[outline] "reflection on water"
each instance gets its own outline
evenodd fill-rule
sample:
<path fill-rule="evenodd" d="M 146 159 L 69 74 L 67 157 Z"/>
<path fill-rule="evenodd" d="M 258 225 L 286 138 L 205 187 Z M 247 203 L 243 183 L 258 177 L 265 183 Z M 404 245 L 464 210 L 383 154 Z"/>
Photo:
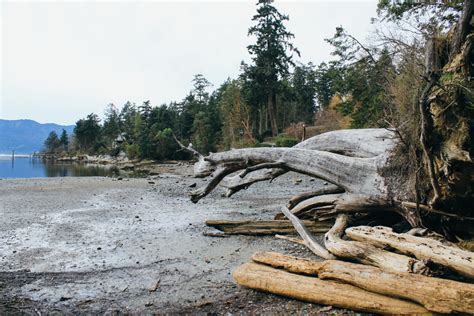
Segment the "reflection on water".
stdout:
<path fill-rule="evenodd" d="M 114 167 L 110 167 L 94 165 L 90 165 L 77 163 L 60 163 L 51 161 L 47 161 L 34 157 L 26 156 L 16 157 L 13 160 L 11 156 L 0 156 L 0 178 L 25 178 L 48 177 L 74 177 L 97 176 L 115 176 L 119 174 L 119 170 Z"/>

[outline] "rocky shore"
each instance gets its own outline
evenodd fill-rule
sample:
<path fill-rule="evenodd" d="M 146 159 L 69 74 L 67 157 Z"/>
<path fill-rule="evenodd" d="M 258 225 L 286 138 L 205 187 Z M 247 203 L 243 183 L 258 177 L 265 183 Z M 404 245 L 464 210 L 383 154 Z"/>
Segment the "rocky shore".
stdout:
<path fill-rule="evenodd" d="M 59 163 L 78 163 L 92 165 L 100 165 L 118 169 L 124 172 L 130 172 L 136 174 L 134 175 L 152 176 L 161 174 L 163 171 L 168 172 L 180 173 L 181 169 L 189 167 L 193 163 L 188 161 L 176 161 L 172 160 L 164 161 L 144 160 L 136 159 L 129 159 L 125 156 L 121 156 L 113 157 L 109 155 L 100 155 L 96 156 L 88 155 L 64 156 L 45 155 L 39 155 L 38 157 L 47 160 L 53 160 Z"/>

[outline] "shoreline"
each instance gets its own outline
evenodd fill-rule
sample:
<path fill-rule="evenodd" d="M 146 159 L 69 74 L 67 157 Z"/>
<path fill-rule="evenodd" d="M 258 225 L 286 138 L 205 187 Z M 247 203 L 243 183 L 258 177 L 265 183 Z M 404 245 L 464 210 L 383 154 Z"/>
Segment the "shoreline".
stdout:
<path fill-rule="evenodd" d="M 181 169 L 189 167 L 193 165 L 193 160 L 184 160 L 180 161 L 176 160 L 166 160 L 160 161 L 144 159 L 129 159 L 126 157 L 113 157 L 109 155 L 100 155 L 96 156 L 86 155 L 66 156 L 62 156 L 43 154 L 39 154 L 34 156 L 46 161 L 52 161 L 60 163 L 75 163 L 93 166 L 101 166 L 115 168 L 123 172 L 132 172 L 143 177 L 150 176 L 154 176 L 158 175 L 164 171 L 167 172 L 173 172 L 178 174 L 182 174 Z"/>
<path fill-rule="evenodd" d="M 296 175 L 288 174 L 271 185 L 257 184 L 231 198 L 223 198 L 215 191 L 198 204 L 191 203 L 187 195 L 193 185 L 202 186 L 207 180 L 192 178 L 190 166 L 171 173 L 162 173 L 151 180 L 143 178 L 118 179 L 101 177 L 65 178 L 5 179 L 0 184 L 4 219 L 0 225 L 0 297 L 0 312 L 34 312 L 104 313 L 108 312 L 129 313 L 273 313 L 317 313 L 323 306 L 296 301 L 239 287 L 232 281 L 231 272 L 239 265 L 248 261 L 253 252 L 262 250 L 277 251 L 300 256 L 315 258 L 305 247 L 272 237 L 234 236 L 227 238 L 206 237 L 203 233 L 212 230 L 203 224 L 207 219 L 271 219 L 288 195 L 313 189 L 315 184 L 305 177 L 297 187 L 289 184 Z"/>

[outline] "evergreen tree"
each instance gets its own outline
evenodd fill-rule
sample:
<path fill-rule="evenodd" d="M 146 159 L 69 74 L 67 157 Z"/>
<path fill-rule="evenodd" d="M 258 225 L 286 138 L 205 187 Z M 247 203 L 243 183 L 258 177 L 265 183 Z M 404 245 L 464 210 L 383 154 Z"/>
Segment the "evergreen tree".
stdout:
<path fill-rule="evenodd" d="M 75 137 L 80 150 L 83 150 L 91 153 L 95 152 L 98 148 L 100 144 L 100 134 L 101 130 L 100 121 L 99 117 L 95 114 L 91 113 L 84 119 L 77 121 L 74 130 Z"/>
<path fill-rule="evenodd" d="M 56 132 L 54 131 L 52 131 L 44 142 L 44 145 L 48 153 L 54 153 L 58 151 L 61 146 L 61 143 L 59 138 Z"/>
<path fill-rule="evenodd" d="M 278 133 L 277 112 L 276 101 L 280 80 L 289 74 L 289 67 L 294 65 L 292 54 L 294 51 L 299 57 L 299 52 L 290 41 L 295 36 L 287 30 L 283 23 L 290 18 L 280 13 L 272 4 L 274 0 L 258 0 L 257 14 L 253 16 L 252 20 L 257 24 L 249 28 L 248 35 L 256 36 L 256 43 L 248 46 L 248 51 L 252 57 L 253 65 L 247 68 L 249 77 L 256 83 L 257 87 L 265 93 L 267 106 L 267 110 L 270 120 L 272 132 L 274 136 Z"/>
<path fill-rule="evenodd" d="M 102 134 L 105 139 L 105 143 L 109 146 L 115 141 L 117 137 L 120 133 L 120 116 L 119 112 L 117 108 L 114 104 L 108 104 L 105 110 L 105 115 L 103 124 L 102 129 Z"/>
<path fill-rule="evenodd" d="M 69 138 L 67 133 L 65 129 L 63 129 L 60 138 L 60 144 L 62 147 L 64 151 L 68 151 L 69 143 Z"/>

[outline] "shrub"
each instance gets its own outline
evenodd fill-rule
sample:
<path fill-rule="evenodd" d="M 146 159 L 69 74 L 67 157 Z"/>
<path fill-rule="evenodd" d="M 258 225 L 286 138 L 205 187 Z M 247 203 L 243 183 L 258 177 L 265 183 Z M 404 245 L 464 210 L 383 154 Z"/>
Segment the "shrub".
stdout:
<path fill-rule="evenodd" d="M 292 147 L 298 143 L 298 141 L 294 138 L 289 136 L 283 135 L 278 135 L 275 139 L 276 146 L 279 147 Z"/>
<path fill-rule="evenodd" d="M 131 159 L 135 159 L 139 157 L 140 156 L 140 152 L 139 147 L 137 144 L 129 144 L 125 146 L 126 153 L 128 158 Z"/>
<path fill-rule="evenodd" d="M 306 124 L 303 122 L 299 122 L 297 123 L 291 123 L 289 127 L 287 127 L 284 131 L 286 135 L 293 137 L 300 140 L 303 138 L 303 131 L 305 127 Z"/>

